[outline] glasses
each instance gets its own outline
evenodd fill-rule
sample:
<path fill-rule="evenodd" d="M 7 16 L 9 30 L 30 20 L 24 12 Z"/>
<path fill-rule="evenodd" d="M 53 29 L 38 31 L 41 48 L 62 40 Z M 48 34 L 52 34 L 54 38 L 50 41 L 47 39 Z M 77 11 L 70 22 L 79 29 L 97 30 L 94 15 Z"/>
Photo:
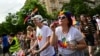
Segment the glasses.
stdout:
<path fill-rule="evenodd" d="M 65 19 L 67 17 L 65 16 L 59 16 L 58 19 Z"/>

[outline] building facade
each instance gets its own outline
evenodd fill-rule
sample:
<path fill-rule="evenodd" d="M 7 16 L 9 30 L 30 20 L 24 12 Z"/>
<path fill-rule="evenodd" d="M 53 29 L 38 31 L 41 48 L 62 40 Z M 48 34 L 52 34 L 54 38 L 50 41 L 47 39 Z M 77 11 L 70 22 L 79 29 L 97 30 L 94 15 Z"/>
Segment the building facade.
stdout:
<path fill-rule="evenodd" d="M 40 0 L 40 3 L 45 6 L 46 6 L 47 11 L 50 15 L 51 14 L 55 11 L 60 11 L 64 3 L 69 3 L 71 1 L 69 0 Z"/>
<path fill-rule="evenodd" d="M 47 11 L 50 15 L 51 14 L 55 11 L 60 11 L 64 3 L 69 3 L 71 1 L 69 0 L 39 0 L 42 5 L 46 6 Z M 94 8 L 100 4 L 100 0 L 84 0 L 84 2 L 92 8 Z"/>

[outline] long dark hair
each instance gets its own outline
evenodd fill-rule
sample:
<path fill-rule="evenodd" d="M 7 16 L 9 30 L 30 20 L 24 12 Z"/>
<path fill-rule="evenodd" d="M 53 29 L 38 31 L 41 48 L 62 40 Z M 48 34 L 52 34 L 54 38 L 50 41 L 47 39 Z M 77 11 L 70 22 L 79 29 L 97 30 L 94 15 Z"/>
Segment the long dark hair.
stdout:
<path fill-rule="evenodd" d="M 88 17 L 84 14 L 79 15 L 85 17 L 85 21 L 87 25 L 88 23 L 88 21 L 86 17 Z M 84 23 L 81 19 L 80 22 L 82 26 Z"/>
<path fill-rule="evenodd" d="M 67 17 L 69 22 L 68 25 L 69 29 L 72 25 L 72 18 L 71 20 L 72 13 L 70 12 L 64 12 L 63 14 Z"/>
<path fill-rule="evenodd" d="M 17 34 L 13 33 L 8 34 L 12 37 L 13 37 Z"/>

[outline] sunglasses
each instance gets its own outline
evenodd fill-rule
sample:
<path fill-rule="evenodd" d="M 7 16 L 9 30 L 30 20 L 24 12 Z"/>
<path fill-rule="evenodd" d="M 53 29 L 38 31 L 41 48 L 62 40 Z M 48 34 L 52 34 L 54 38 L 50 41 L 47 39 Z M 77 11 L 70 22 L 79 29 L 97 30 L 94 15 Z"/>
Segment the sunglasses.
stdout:
<path fill-rule="evenodd" d="M 65 16 L 59 16 L 58 19 L 65 19 L 67 17 Z"/>

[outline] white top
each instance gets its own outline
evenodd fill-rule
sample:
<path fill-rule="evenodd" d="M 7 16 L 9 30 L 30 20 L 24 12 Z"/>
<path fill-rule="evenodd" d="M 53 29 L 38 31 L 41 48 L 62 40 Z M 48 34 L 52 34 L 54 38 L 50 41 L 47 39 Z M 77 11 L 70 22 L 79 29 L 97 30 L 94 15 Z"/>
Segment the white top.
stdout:
<path fill-rule="evenodd" d="M 76 42 L 77 42 L 83 39 L 83 38 L 80 31 L 76 28 L 75 27 L 71 27 L 68 33 L 64 34 L 63 32 L 62 34 L 62 28 L 60 26 L 56 28 L 56 34 L 58 38 L 58 49 L 59 53 L 64 54 L 70 54 L 74 52 L 76 51 L 74 51 L 69 49 L 67 45 L 67 42 L 71 44 L 76 44 Z"/>
<path fill-rule="evenodd" d="M 42 28 L 38 28 L 37 26 L 36 32 L 36 36 L 38 40 L 38 42 L 39 48 L 43 47 L 44 43 L 45 44 L 48 37 L 49 36 L 51 35 L 52 31 L 48 26 L 44 25 L 43 24 Z M 55 54 L 54 47 L 50 45 L 51 46 L 48 46 L 45 50 L 40 53 L 40 56 L 53 56 Z"/>
<path fill-rule="evenodd" d="M 99 31 L 100 29 L 100 19 L 96 19 L 97 25 L 98 23 Z"/>

